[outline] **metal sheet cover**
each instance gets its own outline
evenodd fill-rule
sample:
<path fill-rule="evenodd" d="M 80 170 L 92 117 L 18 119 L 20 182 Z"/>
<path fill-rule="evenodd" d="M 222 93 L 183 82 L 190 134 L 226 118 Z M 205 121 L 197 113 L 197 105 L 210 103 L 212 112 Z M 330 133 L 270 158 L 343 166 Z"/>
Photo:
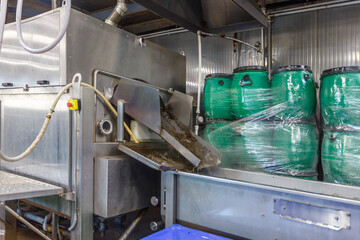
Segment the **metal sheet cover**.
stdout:
<path fill-rule="evenodd" d="M 28 178 L 9 173 L 0 170 L 0 201 L 5 201 L 21 199 L 36 197 L 48 196 L 60 194 L 63 192 L 63 188 L 59 187 L 38 181 Z"/>

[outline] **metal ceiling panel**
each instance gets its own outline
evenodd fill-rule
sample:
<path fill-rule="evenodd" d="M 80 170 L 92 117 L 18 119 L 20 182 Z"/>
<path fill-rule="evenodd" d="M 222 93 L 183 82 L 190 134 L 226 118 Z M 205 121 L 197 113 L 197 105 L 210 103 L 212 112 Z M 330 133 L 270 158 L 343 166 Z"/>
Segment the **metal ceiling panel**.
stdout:
<path fill-rule="evenodd" d="M 204 30 L 203 26 L 202 17 L 201 4 L 200 0 L 135 0 L 135 2 L 143 6 L 153 12 L 161 16 L 170 20 L 177 24 L 194 32 L 198 30 Z"/>
<path fill-rule="evenodd" d="M 81 9 L 82 10 L 89 12 L 93 12 L 102 9 L 114 7 L 116 4 L 116 0 L 72 0 L 72 5 L 73 5 Z"/>

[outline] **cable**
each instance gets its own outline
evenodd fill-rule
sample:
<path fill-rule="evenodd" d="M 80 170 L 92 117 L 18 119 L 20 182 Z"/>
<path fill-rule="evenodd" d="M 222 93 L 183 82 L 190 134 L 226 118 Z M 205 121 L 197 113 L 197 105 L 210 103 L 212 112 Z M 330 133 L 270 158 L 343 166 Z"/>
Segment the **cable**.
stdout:
<path fill-rule="evenodd" d="M 33 142 L 28 149 L 27 149 L 21 154 L 15 157 L 9 157 L 0 152 L 0 158 L 5 161 L 10 162 L 16 162 L 21 160 L 28 156 L 31 152 L 37 145 L 40 141 L 45 133 L 49 124 L 53 113 L 55 108 L 59 101 L 61 97 L 67 90 L 71 88 L 73 84 L 71 83 L 67 85 L 62 89 L 60 91 L 57 95 L 50 108 L 49 112 L 39 133 L 36 138 Z M 96 94 L 98 94 L 101 98 L 114 114 L 117 118 L 117 112 L 115 109 L 102 93 L 94 87 L 90 85 L 85 83 L 81 83 L 81 86 L 88 87 L 94 90 Z M 125 122 L 124 127 L 134 140 L 135 143 L 140 143 Z"/>
<path fill-rule="evenodd" d="M 63 6 L 65 3 L 65 17 L 64 22 L 61 27 L 60 31 L 57 36 L 51 44 L 42 48 L 37 49 L 29 47 L 25 42 L 22 33 L 21 19 L 22 19 L 23 0 L 18 0 L 16 11 L 16 26 L 19 43 L 22 45 L 25 50 L 31 53 L 35 54 L 39 54 L 47 52 L 54 48 L 62 39 L 66 32 L 70 18 L 71 4 L 71 0 L 69 0 L 63 1 Z M 1 24 L 0 27 L 1 29 Z"/>
<path fill-rule="evenodd" d="M 1 0 L 1 4 L 0 19 L 0 52 L 1 50 L 3 40 L 4 28 L 5 28 L 6 18 L 7 10 L 8 0 Z"/>

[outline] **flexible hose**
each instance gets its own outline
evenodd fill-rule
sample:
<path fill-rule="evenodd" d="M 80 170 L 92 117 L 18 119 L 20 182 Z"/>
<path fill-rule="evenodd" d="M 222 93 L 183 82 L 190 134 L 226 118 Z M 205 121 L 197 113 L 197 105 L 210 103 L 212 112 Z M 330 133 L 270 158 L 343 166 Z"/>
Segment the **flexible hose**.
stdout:
<path fill-rule="evenodd" d="M 6 20 L 7 10 L 8 0 L 1 0 L 1 4 L 0 17 L 0 52 L 1 50 L 1 49 L 3 41 L 3 37 L 4 31 Z"/>
<path fill-rule="evenodd" d="M 113 113 L 116 117 L 118 116 L 117 111 L 115 109 L 102 93 L 97 89 L 91 85 L 90 84 L 82 83 L 80 84 L 83 86 L 88 87 L 93 89 L 105 103 L 108 107 Z M 133 139 L 135 143 L 139 143 L 138 139 L 135 136 L 132 132 L 131 130 L 125 122 L 124 123 L 124 128 L 126 129 L 129 134 Z"/>
<path fill-rule="evenodd" d="M 22 33 L 21 19 L 22 19 L 23 0 L 18 0 L 16 12 L 16 26 L 19 43 L 22 45 L 25 50 L 31 53 L 35 54 L 39 54 L 47 52 L 54 48 L 62 39 L 66 32 L 67 28 L 70 18 L 71 4 L 71 0 L 67 0 L 63 2 L 65 5 L 65 16 L 64 21 L 58 34 L 51 44 L 42 48 L 37 49 L 29 47 L 25 42 Z"/>
<path fill-rule="evenodd" d="M 34 141 L 30 146 L 28 149 L 27 149 L 21 154 L 15 157 L 9 157 L 0 152 L 0 158 L 8 162 L 16 162 L 23 159 L 29 155 L 34 148 L 35 148 L 42 138 L 50 122 L 53 113 L 55 108 L 61 97 L 68 89 L 72 87 L 72 83 L 67 85 L 57 94 L 57 95 L 55 99 L 50 108 L 50 110 L 46 118 L 42 128 Z"/>
<path fill-rule="evenodd" d="M 27 149 L 21 154 L 15 157 L 9 157 L 0 152 L 0 158 L 5 161 L 8 162 L 16 162 L 21 160 L 28 156 L 31 152 L 37 145 L 40 141 L 44 135 L 50 122 L 53 113 L 55 108 L 59 101 L 61 97 L 67 90 L 71 88 L 73 84 L 71 83 L 67 85 L 62 89 L 60 91 L 57 95 L 50 108 L 49 112 L 39 133 L 36 138 L 33 142 L 28 149 Z M 81 83 L 81 86 L 92 88 L 100 97 L 110 109 L 114 114 L 117 118 L 117 112 L 113 106 L 111 104 L 105 97 L 101 92 L 91 85 L 85 83 Z M 124 127 L 133 138 L 135 142 L 136 143 L 140 143 L 125 122 Z"/>

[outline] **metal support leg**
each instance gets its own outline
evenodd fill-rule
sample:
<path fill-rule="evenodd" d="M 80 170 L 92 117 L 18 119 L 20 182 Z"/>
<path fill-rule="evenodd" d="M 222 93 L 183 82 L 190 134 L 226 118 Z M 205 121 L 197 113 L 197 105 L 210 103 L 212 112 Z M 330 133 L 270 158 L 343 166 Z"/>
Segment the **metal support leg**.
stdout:
<path fill-rule="evenodd" d="M 8 240 L 17 240 L 17 219 L 12 215 L 8 212 L 6 210 L 5 215 L 5 223 L 6 221 L 5 230 L 5 239 Z M 6 205 L 15 211 L 16 211 L 17 207 L 17 201 L 9 201 L 5 203 L 7 204 Z"/>
<path fill-rule="evenodd" d="M 52 213 L 52 238 L 53 240 L 57 240 L 58 238 L 58 229 L 59 219 L 58 215 L 57 215 L 54 213 Z"/>
<path fill-rule="evenodd" d="M 165 190 L 166 188 L 165 197 L 165 226 L 168 227 L 176 223 L 176 205 L 177 195 L 176 180 L 176 175 L 170 172 L 165 172 Z"/>
<path fill-rule="evenodd" d="M 76 176 L 74 179 L 77 201 L 77 223 L 75 228 L 71 233 L 71 240 L 93 240 L 93 189 L 94 181 L 93 177 L 94 167 L 93 150 L 94 142 L 94 131 L 89 131 L 89 126 L 95 126 L 94 115 L 94 91 L 88 88 L 81 88 L 81 102 L 87 104 L 82 104 L 79 119 L 79 126 L 73 129 L 73 143 L 78 142 L 78 152 L 73 152 L 73 159 L 77 158 L 74 164 L 74 171 L 76 171 Z M 78 139 L 74 139 L 74 136 L 78 136 Z"/>

